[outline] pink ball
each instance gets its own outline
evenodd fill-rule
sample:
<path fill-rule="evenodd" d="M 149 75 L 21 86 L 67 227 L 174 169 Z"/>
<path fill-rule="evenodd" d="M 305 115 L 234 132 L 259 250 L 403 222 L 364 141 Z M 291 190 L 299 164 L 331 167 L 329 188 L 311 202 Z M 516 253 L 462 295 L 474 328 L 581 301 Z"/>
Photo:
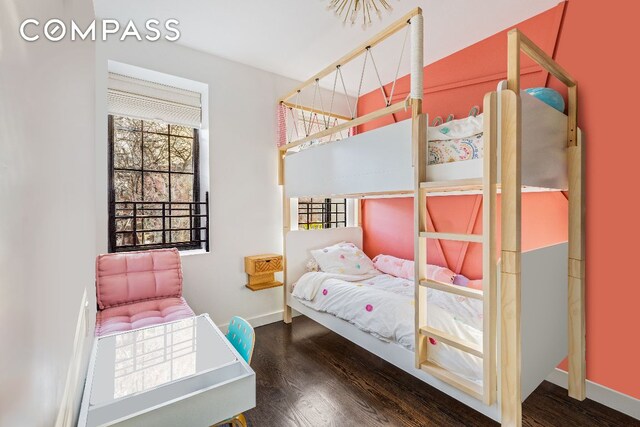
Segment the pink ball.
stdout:
<path fill-rule="evenodd" d="M 365 308 L 367 310 L 365 311 L 371 312 L 373 310 L 373 306 L 371 304 L 367 304 Z"/>
<path fill-rule="evenodd" d="M 327 289 L 323 289 L 322 294 L 326 296 L 328 294 L 328 290 Z"/>

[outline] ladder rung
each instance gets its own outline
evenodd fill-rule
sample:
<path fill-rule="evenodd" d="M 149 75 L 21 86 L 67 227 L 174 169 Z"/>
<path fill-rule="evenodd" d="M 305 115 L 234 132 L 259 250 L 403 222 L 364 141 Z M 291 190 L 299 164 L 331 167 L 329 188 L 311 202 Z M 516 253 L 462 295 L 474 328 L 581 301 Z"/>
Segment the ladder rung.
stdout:
<path fill-rule="evenodd" d="M 465 234 L 453 233 L 431 232 L 421 232 L 420 237 L 426 238 L 446 240 L 458 241 L 478 243 L 482 243 L 483 240 L 483 236 L 479 234 Z"/>
<path fill-rule="evenodd" d="M 420 281 L 420 285 L 433 289 L 466 297 L 481 300 L 483 300 L 483 292 L 480 290 L 436 281 L 428 279 Z"/>
<path fill-rule="evenodd" d="M 451 372 L 430 362 L 426 362 L 421 365 L 421 369 L 432 376 L 453 386 L 477 399 L 482 400 L 483 396 L 483 391 L 481 386 L 469 380 Z"/>
<path fill-rule="evenodd" d="M 466 342 L 458 338 L 443 331 L 436 330 L 427 326 L 420 328 L 420 334 L 432 337 L 446 344 L 473 355 L 482 358 L 483 354 L 481 346 L 468 342 Z"/>
<path fill-rule="evenodd" d="M 437 192 L 452 191 L 461 191 L 473 189 L 482 189 L 483 182 L 482 178 L 473 178 L 469 179 L 450 180 L 442 181 L 429 181 L 420 183 L 420 188 L 429 191 Z"/>

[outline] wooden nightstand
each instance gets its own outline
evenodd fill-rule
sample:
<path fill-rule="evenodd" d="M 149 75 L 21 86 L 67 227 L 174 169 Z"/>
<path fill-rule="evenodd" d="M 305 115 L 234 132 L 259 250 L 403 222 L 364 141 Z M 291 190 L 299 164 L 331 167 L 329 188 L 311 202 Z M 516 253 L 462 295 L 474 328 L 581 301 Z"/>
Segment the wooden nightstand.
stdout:
<path fill-rule="evenodd" d="M 246 286 L 253 291 L 271 288 L 283 285 L 283 283 L 275 280 L 274 273 L 283 271 L 283 258 L 281 255 L 273 254 L 267 254 L 263 255 L 245 256 L 245 271 L 248 276 L 248 282 Z"/>

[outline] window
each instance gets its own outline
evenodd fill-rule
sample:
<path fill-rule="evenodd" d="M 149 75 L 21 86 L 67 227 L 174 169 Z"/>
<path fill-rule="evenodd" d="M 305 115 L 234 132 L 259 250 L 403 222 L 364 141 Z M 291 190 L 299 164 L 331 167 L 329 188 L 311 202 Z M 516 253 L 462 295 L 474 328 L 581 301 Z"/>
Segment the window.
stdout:
<path fill-rule="evenodd" d="M 111 252 L 172 247 L 183 249 L 194 249 L 208 246 L 208 194 L 202 203 L 199 196 L 198 165 L 198 130 L 190 127 L 166 124 L 154 121 L 140 120 L 122 116 L 109 115 L 110 182 L 109 195 L 109 248 Z"/>
<path fill-rule="evenodd" d="M 300 229 L 322 229 L 329 228 L 346 227 L 347 223 L 347 206 L 346 199 L 314 198 L 300 198 L 298 201 L 298 225 Z"/>

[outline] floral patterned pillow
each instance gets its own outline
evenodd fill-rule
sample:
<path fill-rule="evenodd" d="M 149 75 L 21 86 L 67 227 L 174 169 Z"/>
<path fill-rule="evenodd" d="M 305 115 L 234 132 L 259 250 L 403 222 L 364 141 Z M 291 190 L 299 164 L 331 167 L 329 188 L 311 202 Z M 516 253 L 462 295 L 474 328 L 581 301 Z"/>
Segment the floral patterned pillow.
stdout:
<path fill-rule="evenodd" d="M 472 136 L 459 139 L 442 140 L 434 141 L 429 141 L 428 150 L 428 165 L 470 160 L 483 158 L 483 134 L 480 133 Z"/>
<path fill-rule="evenodd" d="M 325 249 L 312 250 L 311 254 L 318 264 L 321 271 L 329 273 L 353 275 L 354 274 L 371 274 L 377 272 L 370 258 L 354 244 L 347 242 L 342 242 L 335 245 L 324 248 Z"/>

